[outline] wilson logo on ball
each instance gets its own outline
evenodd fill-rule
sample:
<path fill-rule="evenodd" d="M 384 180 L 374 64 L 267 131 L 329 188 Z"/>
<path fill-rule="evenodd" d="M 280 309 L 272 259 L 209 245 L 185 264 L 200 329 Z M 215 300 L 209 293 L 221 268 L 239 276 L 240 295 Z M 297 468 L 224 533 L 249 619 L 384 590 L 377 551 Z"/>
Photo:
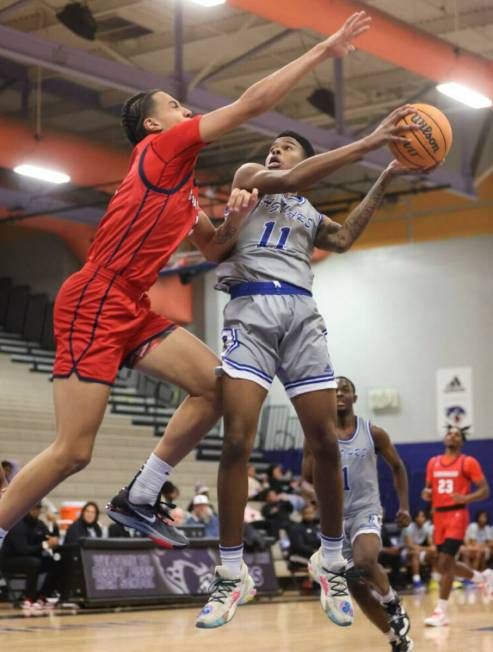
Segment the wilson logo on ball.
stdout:
<path fill-rule="evenodd" d="M 418 126 L 432 148 L 433 152 L 437 152 L 439 148 L 438 144 L 433 136 L 433 130 L 431 126 L 424 120 L 420 114 L 416 113 L 411 116 L 412 122 Z"/>

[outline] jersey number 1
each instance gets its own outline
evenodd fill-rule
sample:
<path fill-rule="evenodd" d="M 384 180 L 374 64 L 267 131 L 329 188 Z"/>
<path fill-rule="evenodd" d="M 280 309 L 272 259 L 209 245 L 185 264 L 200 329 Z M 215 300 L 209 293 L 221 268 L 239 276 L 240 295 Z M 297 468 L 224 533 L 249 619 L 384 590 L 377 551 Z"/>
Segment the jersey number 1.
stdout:
<path fill-rule="evenodd" d="M 269 241 L 273 231 L 276 223 L 273 221 L 264 223 L 264 230 L 262 234 L 261 238 L 257 246 L 261 247 L 265 247 L 269 246 Z M 280 236 L 276 245 L 275 244 L 275 248 L 281 250 L 285 249 L 286 244 L 290 233 L 290 227 L 282 227 L 280 230 Z"/>
<path fill-rule="evenodd" d="M 349 470 L 347 466 L 344 466 L 342 470 L 343 470 L 344 487 L 344 491 L 350 491 L 349 478 Z"/>

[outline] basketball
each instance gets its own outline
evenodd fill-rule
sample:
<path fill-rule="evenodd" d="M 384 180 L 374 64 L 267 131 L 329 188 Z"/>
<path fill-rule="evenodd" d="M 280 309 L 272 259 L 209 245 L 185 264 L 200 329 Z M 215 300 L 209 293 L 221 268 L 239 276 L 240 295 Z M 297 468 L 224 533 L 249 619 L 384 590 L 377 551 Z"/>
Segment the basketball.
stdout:
<path fill-rule="evenodd" d="M 401 119 L 398 124 L 414 124 L 419 127 L 419 131 L 406 133 L 406 137 L 410 142 L 406 144 L 395 142 L 390 144 L 391 153 L 403 164 L 413 168 L 429 168 L 443 161 L 450 149 L 452 142 L 452 131 L 450 123 L 444 113 L 432 105 L 424 104 L 414 104 L 410 106 L 417 111 Z"/>

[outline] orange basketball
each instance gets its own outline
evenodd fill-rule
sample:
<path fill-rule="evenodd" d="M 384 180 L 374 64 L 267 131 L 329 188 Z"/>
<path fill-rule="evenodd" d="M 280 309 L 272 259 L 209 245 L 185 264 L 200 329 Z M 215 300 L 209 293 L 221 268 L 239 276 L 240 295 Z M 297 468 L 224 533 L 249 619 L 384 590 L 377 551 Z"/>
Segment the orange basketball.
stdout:
<path fill-rule="evenodd" d="M 391 143 L 390 148 L 393 155 L 403 164 L 411 168 L 423 167 L 428 168 L 442 161 L 446 156 L 452 144 L 452 131 L 450 123 L 444 113 L 435 107 L 427 104 L 412 104 L 411 106 L 417 113 L 411 114 L 400 120 L 397 124 L 416 124 L 420 129 L 404 135 L 410 142 L 406 144 L 402 143 Z"/>

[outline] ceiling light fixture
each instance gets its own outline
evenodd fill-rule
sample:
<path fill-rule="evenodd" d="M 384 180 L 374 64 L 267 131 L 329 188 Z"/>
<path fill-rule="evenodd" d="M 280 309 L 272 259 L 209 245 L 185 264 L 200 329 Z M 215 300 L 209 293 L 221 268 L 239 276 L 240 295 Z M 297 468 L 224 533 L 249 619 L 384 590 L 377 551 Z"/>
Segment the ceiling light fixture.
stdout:
<path fill-rule="evenodd" d="M 223 4 L 225 4 L 226 0 L 192 0 L 195 4 L 199 4 L 199 5 L 207 7 L 211 7 Z"/>
<path fill-rule="evenodd" d="M 70 181 L 70 176 L 62 172 L 47 168 L 30 164 L 23 164 L 14 168 L 14 172 L 20 175 L 55 184 L 62 184 Z"/>
<path fill-rule="evenodd" d="M 493 103 L 491 99 L 480 93 L 462 84 L 455 82 L 449 82 L 440 84 L 436 87 L 439 92 L 460 102 L 472 108 L 477 109 L 491 107 Z"/>

